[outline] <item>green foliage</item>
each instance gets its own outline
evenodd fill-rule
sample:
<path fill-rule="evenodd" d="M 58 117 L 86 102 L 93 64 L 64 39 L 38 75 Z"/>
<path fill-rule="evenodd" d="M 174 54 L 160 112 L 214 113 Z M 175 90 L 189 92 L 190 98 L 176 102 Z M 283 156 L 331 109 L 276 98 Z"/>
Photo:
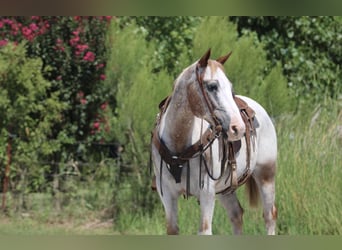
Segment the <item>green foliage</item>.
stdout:
<path fill-rule="evenodd" d="M 157 106 L 160 100 L 166 96 L 170 92 L 172 81 L 169 75 L 162 71 L 158 74 L 152 74 L 153 68 L 154 44 L 146 42 L 144 36 L 138 31 L 138 27 L 133 24 L 127 26 L 123 29 L 119 29 L 118 23 L 113 23 L 110 29 L 109 40 L 111 48 L 106 73 L 109 79 L 107 83 L 112 87 L 112 91 L 116 94 L 116 103 L 115 116 L 111 121 L 114 130 L 113 136 L 123 144 L 125 148 L 122 165 L 129 173 L 120 177 L 119 185 L 114 192 L 114 202 L 119 213 L 126 212 L 121 210 L 127 210 L 134 213 L 142 209 L 149 212 L 154 205 L 156 197 L 151 195 L 150 188 L 151 179 L 147 174 L 149 170 L 150 133 L 152 130 L 156 115 L 158 111 Z"/>
<path fill-rule="evenodd" d="M 32 17 L 0 17 L 2 40 L 3 45 L 10 41 L 17 43 L 26 40 L 27 53 L 29 57 L 40 57 L 45 65 L 49 66 L 50 70 L 43 73 L 44 77 L 51 82 L 48 92 L 52 95 L 57 94 L 60 102 L 66 104 L 60 120 L 53 125 L 53 138 L 58 140 L 66 150 L 73 150 L 75 142 L 100 140 L 105 133 L 104 129 L 106 121 L 105 113 L 102 111 L 105 107 L 109 97 L 103 83 L 106 77 L 104 73 L 106 57 L 106 49 L 104 45 L 108 23 L 111 18 L 97 17 L 53 17 L 49 16 L 43 17 L 32 16 Z M 58 162 L 63 159 L 53 159 Z M 79 148 L 85 148 L 84 144 Z M 82 155 L 86 157 L 86 151 Z M 64 161 L 68 156 L 64 155 Z"/>
<path fill-rule="evenodd" d="M 39 58 L 33 59 L 27 57 L 24 44 L 17 45 L 9 44 L 0 49 L 0 84 L 1 88 L 0 95 L 0 115 L 2 118 L 0 123 L 1 135 L 0 159 L 3 164 L 7 163 L 6 148 L 9 136 L 12 138 L 10 143 L 13 150 L 12 156 L 13 160 L 11 177 L 18 179 L 17 183 L 13 178 L 13 183 L 17 189 L 24 189 L 26 192 L 27 185 L 36 188 L 45 182 L 44 177 L 44 167 L 37 168 L 36 165 L 39 160 L 60 149 L 60 144 L 53 140 L 49 140 L 52 133 L 52 123 L 59 122 L 61 111 L 65 108 L 64 104 L 59 102 L 56 94 L 49 95 L 48 91 L 50 87 L 50 83 L 43 77 L 44 68 L 42 62 Z M 28 179 L 28 183 L 23 187 L 22 179 Z"/>
<path fill-rule="evenodd" d="M 106 33 L 111 17 L 53 17 L 49 16 L 41 17 L 34 16 L 30 17 L 0 17 L 0 49 L 6 51 L 10 49 L 9 42 L 16 44 L 25 41 L 27 58 L 40 58 L 40 64 L 34 63 L 23 64 L 18 61 L 18 68 L 8 74 L 14 79 L 1 94 L 14 93 L 11 102 L 6 103 L 6 99 L 2 99 L 1 104 L 3 104 L 8 116 L 12 114 L 17 119 L 24 119 L 24 122 L 8 121 L 17 126 L 25 126 L 18 136 L 18 144 L 13 145 L 13 150 L 19 156 L 13 159 L 13 167 L 18 161 L 27 162 L 34 159 L 36 165 L 29 170 L 35 171 L 39 182 L 31 183 L 32 190 L 50 190 L 53 186 L 53 191 L 56 195 L 71 178 L 67 173 L 88 175 L 96 170 L 96 165 L 78 165 L 79 169 L 63 163 L 70 161 L 92 161 L 96 158 L 103 158 L 103 152 L 107 152 L 108 148 L 94 150 L 93 144 L 103 142 L 105 137 L 110 131 L 108 120 L 110 113 L 108 107 L 108 101 L 110 97 L 104 83 L 106 77 L 104 73 L 106 58 L 106 50 L 105 43 Z M 35 141 L 35 147 L 29 146 L 27 136 L 40 138 L 40 141 Z M 74 187 L 63 188 L 67 193 L 72 194 Z M 3 68 L 16 62 L 12 57 L 12 62 L 8 60 Z M 18 169 L 12 172 L 19 175 L 24 171 Z M 9 129 L 5 123 L 4 128 Z M 19 60 L 26 55 L 21 55 Z M 41 123 L 42 120 L 49 123 Z M 22 82 L 26 84 L 19 86 Z M 57 115 L 55 109 L 59 111 Z M 7 133 L 2 134 L 7 137 Z"/>
<path fill-rule="evenodd" d="M 287 83 L 281 72 L 279 64 L 271 68 L 266 58 L 266 54 L 263 43 L 257 41 L 256 35 L 252 33 L 238 37 L 237 28 L 233 23 L 227 22 L 226 18 L 222 17 L 210 17 L 203 20 L 197 31 L 194 39 L 193 60 L 198 59 L 208 48 L 212 48 L 213 58 L 217 58 L 231 51 L 234 51 L 225 65 L 227 69 L 227 75 L 231 82 L 236 93 L 248 96 L 260 102 L 272 116 L 277 116 L 285 112 L 289 112 L 293 107 L 293 98 L 291 98 L 291 93 L 287 87 Z"/>
<path fill-rule="evenodd" d="M 264 42 L 266 46 L 267 56 L 273 64 L 279 60 L 282 65 L 284 74 L 287 78 L 288 84 L 294 91 L 297 97 L 304 101 L 307 100 L 318 102 L 323 100 L 327 96 L 337 99 L 341 94 L 341 85 L 342 73 L 341 69 L 342 47 L 342 21 L 341 17 L 320 16 L 322 17 L 231 17 L 237 23 L 240 34 L 248 33 L 248 30 L 256 31 L 260 40 Z"/>
<path fill-rule="evenodd" d="M 181 66 L 183 63 L 182 59 L 184 55 L 189 56 L 191 52 L 193 38 L 197 25 L 201 19 L 200 17 L 184 16 L 178 16 L 168 17 L 158 16 L 150 17 L 141 16 L 137 17 L 127 17 L 121 18 L 120 23 L 123 24 L 131 23 L 133 20 L 139 26 L 141 33 L 145 35 L 145 38 L 148 42 L 153 41 L 159 46 L 155 46 L 153 61 L 153 71 L 158 72 L 163 69 L 167 69 L 168 73 L 176 77 L 183 68 Z"/>

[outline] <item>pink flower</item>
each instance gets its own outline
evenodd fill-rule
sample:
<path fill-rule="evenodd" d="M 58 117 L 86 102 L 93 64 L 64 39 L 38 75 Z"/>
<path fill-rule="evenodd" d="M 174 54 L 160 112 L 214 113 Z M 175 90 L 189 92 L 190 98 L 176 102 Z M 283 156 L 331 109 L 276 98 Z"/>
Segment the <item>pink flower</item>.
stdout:
<path fill-rule="evenodd" d="M 9 19 L 5 19 L 3 20 L 5 24 L 8 24 L 10 25 L 14 22 L 13 21 Z"/>
<path fill-rule="evenodd" d="M 93 128 L 97 130 L 101 129 L 100 128 L 100 123 L 97 121 L 93 123 Z"/>
<path fill-rule="evenodd" d="M 23 35 L 27 40 L 31 41 L 33 40 L 35 36 L 30 28 L 26 27 L 23 27 L 21 30 Z"/>
<path fill-rule="evenodd" d="M 1 29 L 4 25 L 4 24 L 1 20 L 0 22 L 0 27 Z"/>
<path fill-rule="evenodd" d="M 105 103 L 101 104 L 101 108 L 100 106 L 101 110 L 105 110 L 107 108 L 108 104 L 108 102 L 103 102 Z"/>
<path fill-rule="evenodd" d="M 0 40 L 0 47 L 3 46 L 7 45 L 8 43 L 8 41 L 6 40 Z"/>
<path fill-rule="evenodd" d="M 32 32 L 32 30 L 27 27 L 23 27 L 22 30 L 23 35 L 25 36 L 29 36 Z"/>
<path fill-rule="evenodd" d="M 95 60 L 95 54 L 92 52 L 88 51 L 83 58 L 83 60 L 87 61 L 92 62 Z"/>
<path fill-rule="evenodd" d="M 79 35 L 79 31 L 77 30 L 76 30 L 71 33 L 75 36 L 78 36 Z"/>
<path fill-rule="evenodd" d="M 75 53 L 77 57 L 78 56 L 82 54 L 85 50 L 89 48 L 89 46 L 85 44 L 78 44 L 76 45 L 76 49 Z"/>
<path fill-rule="evenodd" d="M 106 75 L 102 74 L 100 76 L 100 80 L 105 80 L 106 79 Z"/>
<path fill-rule="evenodd" d="M 84 98 L 83 97 L 80 101 L 82 105 L 85 105 L 87 102 L 88 101 Z"/>
<path fill-rule="evenodd" d="M 96 67 L 96 69 L 99 69 L 104 67 L 104 63 L 100 63 L 102 64 L 98 64 Z"/>
<path fill-rule="evenodd" d="M 39 29 L 37 25 L 35 23 L 31 23 L 29 26 L 29 28 L 33 31 L 35 31 Z"/>
<path fill-rule="evenodd" d="M 73 46 L 77 44 L 79 42 L 80 38 L 77 36 L 70 39 L 70 44 Z"/>
<path fill-rule="evenodd" d="M 58 50 L 62 51 L 63 53 L 65 51 L 65 47 L 63 45 L 63 40 L 59 38 L 58 37 L 56 41 L 56 45 L 55 49 Z"/>

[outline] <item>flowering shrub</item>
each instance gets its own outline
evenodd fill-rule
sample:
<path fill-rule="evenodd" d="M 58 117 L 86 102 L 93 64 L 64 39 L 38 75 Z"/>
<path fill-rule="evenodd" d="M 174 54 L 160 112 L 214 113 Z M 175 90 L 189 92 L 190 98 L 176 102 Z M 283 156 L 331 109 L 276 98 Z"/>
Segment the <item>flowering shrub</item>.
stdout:
<path fill-rule="evenodd" d="M 66 165 L 55 164 L 73 159 L 89 161 L 97 151 L 88 154 L 92 142 L 103 142 L 106 135 L 111 130 L 107 121 L 110 114 L 108 106 L 109 95 L 105 85 L 106 49 L 105 45 L 107 28 L 111 21 L 112 17 L 11 17 L 1 16 L 0 21 L 0 55 L 16 50 L 23 52 L 12 57 L 3 58 L 0 69 L 6 69 L 11 66 L 11 70 L 4 71 L 0 78 L 0 94 L 5 97 L 0 98 L 0 105 L 3 115 L 0 124 L 0 141 L 3 145 L 0 149 L 0 163 L 4 165 L 7 139 L 7 133 L 14 135 L 16 139 L 13 143 L 13 157 L 11 179 L 24 179 L 29 178 L 30 182 L 25 187 L 17 182 L 19 186 L 37 190 L 53 178 L 59 178 Z M 83 174 L 94 170 L 90 167 L 78 168 Z M 40 96 L 31 94 L 43 87 L 44 82 L 44 92 Z M 59 187 L 54 185 L 53 195 L 58 191 Z M 5 98 L 7 93 L 12 93 L 12 97 Z M 28 97 L 32 98 L 27 103 L 23 103 Z M 29 177 L 21 176 L 20 173 L 26 173 Z M 35 65 L 31 62 L 42 62 Z M 5 100 L 16 100 L 11 103 Z M 0 171 L 1 177 L 6 176 Z M 46 189 L 51 185 L 45 185 Z"/>
<path fill-rule="evenodd" d="M 106 118 L 100 116 L 104 114 L 102 106 L 107 100 L 107 92 L 104 87 L 103 82 L 106 78 L 105 72 L 106 58 L 106 49 L 105 45 L 106 31 L 112 17 L 47 17 L 33 16 L 29 17 L 0 17 L 0 47 L 5 46 L 10 42 L 17 44 L 26 40 L 27 53 L 29 57 L 39 57 L 43 60 L 44 66 L 49 66 L 50 70 L 43 76 L 52 83 L 49 93 L 58 92 L 59 100 L 67 104 L 67 108 L 63 112 L 61 122 L 54 125 L 53 137 L 57 138 L 61 132 L 69 137 L 68 141 L 70 142 L 70 138 L 75 138 L 73 142 L 98 139 L 103 136 L 104 128 L 110 129 L 105 124 Z"/>
<path fill-rule="evenodd" d="M 15 45 L 9 41 L 7 44 L 1 47 L 0 52 L 0 128 L 0 164 L 7 167 L 5 171 L 3 167 L 0 168 L 1 181 L 8 183 L 8 179 L 11 178 L 11 187 L 12 191 L 25 193 L 26 184 L 25 179 L 28 179 L 32 187 L 36 188 L 44 183 L 44 171 L 49 170 L 45 164 L 41 164 L 37 168 L 37 162 L 46 160 L 49 155 L 60 150 L 59 142 L 50 137 L 54 123 L 58 122 L 59 118 L 59 114 L 64 110 L 65 104 L 59 101 L 56 93 L 47 93 L 52 84 L 43 77 L 44 70 L 41 58 L 29 58 L 25 55 L 26 51 L 24 44 Z M 0 185 L 0 189 L 7 190 L 8 185 Z"/>

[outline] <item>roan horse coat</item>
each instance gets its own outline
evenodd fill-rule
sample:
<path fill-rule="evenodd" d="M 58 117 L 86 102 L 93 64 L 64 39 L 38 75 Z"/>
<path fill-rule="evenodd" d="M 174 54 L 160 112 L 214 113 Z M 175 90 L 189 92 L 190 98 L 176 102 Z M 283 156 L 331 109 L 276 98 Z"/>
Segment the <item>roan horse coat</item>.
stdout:
<path fill-rule="evenodd" d="M 268 234 L 275 234 L 277 211 L 275 205 L 275 180 L 277 153 L 277 143 L 275 129 L 269 116 L 262 106 L 250 98 L 241 96 L 235 96 L 232 90 L 232 84 L 224 73 L 223 64 L 229 57 L 231 53 L 216 60 L 210 60 L 210 50 L 197 61 L 188 67 L 179 75 L 174 84 L 173 92 L 163 105 L 157 119 L 156 126 L 152 136 L 152 157 L 154 168 L 156 187 L 164 207 L 168 234 L 178 234 L 178 198 L 182 195 L 191 195 L 196 197 L 199 201 L 201 213 L 199 228 L 199 234 L 212 234 L 212 221 L 216 195 L 226 210 L 232 224 L 235 234 L 241 234 L 243 210 L 237 198 L 235 191 L 238 186 L 246 182 L 251 205 L 256 204 L 259 193 L 263 206 L 263 214 Z M 243 112 L 247 113 L 244 117 Z"/>

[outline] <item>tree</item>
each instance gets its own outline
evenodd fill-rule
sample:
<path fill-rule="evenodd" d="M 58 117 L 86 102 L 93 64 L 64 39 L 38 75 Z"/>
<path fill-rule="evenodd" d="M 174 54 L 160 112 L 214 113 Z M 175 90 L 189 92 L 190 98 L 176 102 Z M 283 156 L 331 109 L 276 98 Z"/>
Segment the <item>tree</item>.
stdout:
<path fill-rule="evenodd" d="M 250 31 L 255 31 L 258 35 L 259 40 L 265 43 L 268 58 L 273 65 L 276 61 L 280 61 L 285 75 L 288 82 L 288 86 L 294 90 L 296 97 L 301 100 L 308 100 L 315 102 L 319 102 L 323 100 L 327 97 L 335 99 L 341 95 L 341 85 L 342 73 L 340 65 L 342 64 L 342 18 L 329 16 L 311 17 L 303 16 L 305 17 L 231 17 L 230 19 L 237 23 L 240 35 Z"/>
<path fill-rule="evenodd" d="M 155 46 L 153 68 L 153 72 L 158 72 L 163 69 L 165 69 L 175 78 L 178 71 L 183 70 L 180 66 L 182 63 L 181 59 L 184 54 L 190 57 L 194 33 L 197 26 L 201 19 L 201 17 L 186 16 L 168 17 L 159 16 L 149 17 L 139 16 L 137 17 L 125 17 L 120 19 L 120 24 L 125 25 L 134 22 L 138 26 L 148 42 L 153 41 L 159 46 Z"/>
<path fill-rule="evenodd" d="M 152 211 L 157 199 L 156 195 L 150 192 L 151 177 L 149 174 L 149 166 L 150 138 L 158 109 L 158 102 L 167 95 L 170 91 L 172 83 L 172 79 L 166 72 L 162 70 L 157 74 L 153 72 L 153 62 L 155 47 L 154 42 L 147 42 L 143 34 L 137 32 L 137 26 L 133 24 L 128 25 L 121 29 L 119 27 L 119 22 L 115 22 L 110 29 L 108 41 L 110 48 L 106 74 L 109 77 L 106 83 L 111 90 L 115 95 L 116 104 L 115 115 L 111 120 L 111 126 L 113 129 L 113 137 L 124 146 L 123 160 L 121 168 L 125 169 L 124 173 L 120 176 L 116 183 L 113 196 L 115 207 L 115 218 L 119 218 L 119 214 L 127 213 L 132 214 L 141 212 L 147 213 Z"/>
<path fill-rule="evenodd" d="M 233 52 L 225 66 L 227 75 L 233 85 L 236 94 L 246 95 L 261 103 L 272 116 L 276 117 L 288 112 L 291 112 L 293 108 L 293 102 L 292 93 L 287 86 L 287 82 L 283 75 L 279 64 L 271 65 L 267 59 L 267 55 L 264 43 L 258 41 L 255 33 L 250 33 L 239 36 L 236 25 L 229 21 L 224 17 L 210 17 L 205 18 L 197 30 L 194 39 L 194 44 L 192 60 L 198 59 L 200 55 L 209 48 L 212 48 L 213 56 L 214 59 L 231 51 Z"/>

